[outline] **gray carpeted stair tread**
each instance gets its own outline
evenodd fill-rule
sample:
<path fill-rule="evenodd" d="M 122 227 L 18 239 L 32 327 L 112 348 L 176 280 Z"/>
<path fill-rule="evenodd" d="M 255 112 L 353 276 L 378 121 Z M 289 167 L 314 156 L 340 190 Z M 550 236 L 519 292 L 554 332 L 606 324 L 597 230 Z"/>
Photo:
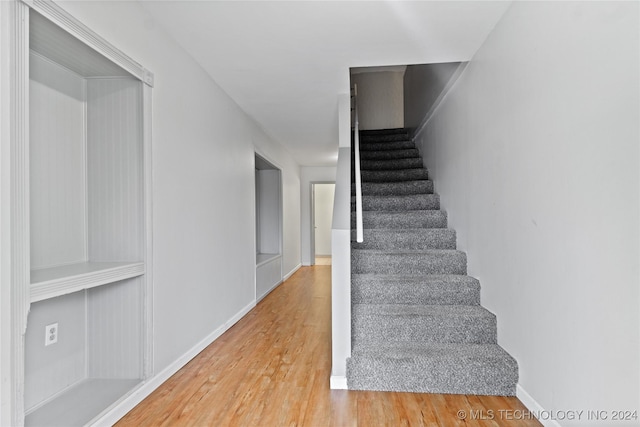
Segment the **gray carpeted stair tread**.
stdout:
<path fill-rule="evenodd" d="M 362 170 L 387 170 L 406 169 L 410 169 L 425 168 L 421 158 L 405 158 L 403 159 L 395 159 L 373 160 L 362 160 L 360 165 Z"/>
<path fill-rule="evenodd" d="M 423 180 L 429 180 L 429 175 L 427 170 L 423 168 L 415 168 L 411 169 L 380 170 L 361 170 L 361 178 L 362 182 L 393 182 L 400 181 Z"/>
<path fill-rule="evenodd" d="M 447 215 L 445 211 L 439 210 L 418 210 L 396 211 L 388 211 L 380 210 L 378 211 L 363 211 L 363 224 L 364 228 L 393 228 L 397 229 L 408 228 L 447 228 Z M 352 211 L 352 228 L 356 227 L 356 214 Z"/>
<path fill-rule="evenodd" d="M 376 160 L 395 159 L 416 158 L 420 158 L 418 149 L 414 148 L 410 148 L 408 149 L 389 150 L 379 151 L 361 151 L 361 160 Z"/>
<path fill-rule="evenodd" d="M 352 339 L 354 347 L 361 343 L 412 342 L 466 343 L 487 344 L 496 343 L 497 328 L 495 315 L 479 305 L 417 305 L 395 304 L 353 304 L 352 309 Z"/>
<path fill-rule="evenodd" d="M 469 305 L 480 305 L 480 284 L 478 280 L 472 277 L 464 275 L 411 275 L 401 274 L 395 275 L 373 274 L 353 274 L 351 280 L 352 304 L 414 304 L 437 305 L 452 305 L 456 304 Z"/>
<path fill-rule="evenodd" d="M 414 181 L 383 182 L 366 182 L 362 183 L 362 193 L 364 196 L 371 195 L 389 196 L 394 195 L 425 194 L 433 194 L 434 187 L 432 181 L 428 180 L 412 180 Z M 352 186 L 352 195 L 355 195 L 355 186 Z"/>
<path fill-rule="evenodd" d="M 514 396 L 518 377 L 518 364 L 501 346 L 494 344 L 401 343 L 356 346 L 352 351 L 352 356 L 347 362 L 348 388 L 354 390 L 405 391 L 409 392 Z"/>
<path fill-rule="evenodd" d="M 354 229 L 352 232 L 352 247 L 358 249 L 448 249 L 456 249 L 456 232 L 452 229 L 443 228 L 427 229 L 420 228 L 418 229 L 363 229 L 364 242 L 360 243 L 355 242 L 356 238 L 356 233 Z"/>
<path fill-rule="evenodd" d="M 363 273 L 388 274 L 459 274 L 466 275 L 466 254 L 460 251 L 447 249 L 413 250 L 403 250 L 399 251 L 368 249 L 352 249 L 351 256 L 352 273 L 358 274 Z"/>
<path fill-rule="evenodd" d="M 439 195 L 435 194 L 409 194 L 411 195 L 389 196 L 364 196 L 362 199 L 362 206 L 364 211 L 390 211 L 395 210 L 399 211 L 414 210 L 438 210 L 440 207 Z M 351 210 L 355 212 L 355 196 L 351 197 Z"/>

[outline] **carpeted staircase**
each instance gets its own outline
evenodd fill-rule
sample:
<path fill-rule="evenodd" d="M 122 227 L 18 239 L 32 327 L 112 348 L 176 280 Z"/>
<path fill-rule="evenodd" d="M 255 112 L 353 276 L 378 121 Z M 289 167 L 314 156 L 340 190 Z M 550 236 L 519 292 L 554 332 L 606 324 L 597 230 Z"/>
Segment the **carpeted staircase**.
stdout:
<path fill-rule="evenodd" d="M 364 243 L 355 243 L 355 192 L 352 198 L 352 355 L 347 364 L 348 389 L 462 394 L 515 395 L 518 372 L 517 362 L 496 343 L 496 316 L 480 306 L 480 286 L 479 281 L 466 275 L 466 253 L 456 250 L 456 232 L 447 228 L 447 214 L 440 210 L 439 196 L 433 193 L 433 186 L 417 150 L 405 129 L 360 132 L 363 202 Z"/>

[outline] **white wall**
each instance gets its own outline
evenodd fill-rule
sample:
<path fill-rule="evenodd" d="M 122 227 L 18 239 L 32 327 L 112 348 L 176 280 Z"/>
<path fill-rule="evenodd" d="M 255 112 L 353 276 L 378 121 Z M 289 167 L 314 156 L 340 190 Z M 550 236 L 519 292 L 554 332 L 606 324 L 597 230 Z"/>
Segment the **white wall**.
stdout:
<path fill-rule="evenodd" d="M 460 66 L 461 62 L 449 62 L 444 63 L 409 65 L 406 69 L 403 80 L 404 101 L 404 126 L 414 132 L 419 128 L 423 120 L 427 115 L 441 95 L 452 77 L 456 72 Z"/>
<path fill-rule="evenodd" d="M 459 81 L 418 139 L 452 227 L 458 230 L 459 247 L 469 253 L 469 274 L 481 279 L 483 305 L 498 315 L 498 342 L 520 362 L 520 396 L 526 392 L 545 410 L 638 410 L 640 401 L 639 260 L 639 45 L 638 2 L 514 2 L 470 63 Z"/>
<path fill-rule="evenodd" d="M 359 123 L 361 130 L 400 128 L 404 127 L 404 92 L 403 83 L 404 67 L 399 70 L 364 72 L 358 72 L 351 75 L 351 85 L 357 84 L 358 90 L 358 101 Z"/>
<path fill-rule="evenodd" d="M 60 5 L 155 74 L 155 85 L 153 93 L 153 173 L 154 221 L 153 225 L 154 253 L 154 347 L 156 372 L 170 365 L 235 316 L 253 305 L 255 300 L 255 233 L 254 154 L 255 150 L 282 169 L 283 189 L 283 269 L 285 273 L 300 265 L 300 168 L 282 146 L 268 138 L 182 48 L 169 38 L 138 2 L 61 2 Z"/>
<path fill-rule="evenodd" d="M 332 389 L 347 389 L 346 372 L 346 361 L 351 355 L 351 213 L 351 183 L 350 175 L 351 161 L 351 150 L 342 139 L 341 134 L 338 162 L 336 169 L 336 181 L 332 229 L 332 312 L 332 367 L 330 385 Z M 339 117 L 340 122 L 348 120 L 348 112 L 342 111 Z"/>
<path fill-rule="evenodd" d="M 300 236 L 302 265 L 308 266 L 313 264 L 311 257 L 311 234 L 313 231 L 311 221 L 311 183 L 316 182 L 335 182 L 336 178 L 336 167 L 315 167 L 303 166 L 301 169 L 301 185 L 300 190 L 301 194 L 300 198 L 301 216 L 301 234 Z M 346 115 L 348 116 L 348 109 Z"/>
<path fill-rule="evenodd" d="M 281 199 L 280 195 L 281 189 L 281 172 L 277 169 L 268 169 L 262 170 L 256 169 L 257 217 L 258 229 L 256 234 L 257 248 L 257 253 L 274 254 L 280 254 L 281 238 L 280 225 Z"/>
<path fill-rule="evenodd" d="M 1 142 L 11 140 L 10 126 L 7 120 L 0 120 L 0 296 L 0 425 L 9 425 L 12 421 L 12 409 L 16 400 L 12 385 L 15 374 L 12 361 L 12 313 L 11 306 L 12 298 L 8 297 L 11 293 L 7 284 L 11 283 L 11 272 L 10 268 L 11 258 L 11 239 L 5 234 L 4 230 L 11 230 L 11 211 L 10 158 L 8 147 Z M 8 52 L 12 45 L 10 41 L 12 32 L 11 23 L 10 2 L 0 2 L 0 117 L 10 117 L 11 111 L 10 95 L 11 89 L 9 74 L 13 68 Z"/>
<path fill-rule="evenodd" d="M 38 55 L 30 54 L 30 61 L 30 173 L 30 207 L 31 269 L 36 269 L 87 261 L 87 194 L 85 123 L 86 92 L 84 78 Z"/>
<path fill-rule="evenodd" d="M 335 184 L 314 184 L 314 208 L 315 230 L 315 256 L 331 256 L 331 231 L 334 195 L 335 191 Z"/>

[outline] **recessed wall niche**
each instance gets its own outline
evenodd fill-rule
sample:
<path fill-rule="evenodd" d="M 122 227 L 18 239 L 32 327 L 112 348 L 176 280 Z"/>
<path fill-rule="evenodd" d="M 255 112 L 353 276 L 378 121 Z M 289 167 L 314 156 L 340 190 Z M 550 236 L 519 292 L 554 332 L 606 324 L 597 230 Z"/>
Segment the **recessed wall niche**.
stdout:
<path fill-rule="evenodd" d="M 255 202 L 256 210 L 256 299 L 260 300 L 282 281 L 282 195 L 281 170 L 270 162 L 256 154 L 255 159 L 255 190 L 256 198 Z"/>

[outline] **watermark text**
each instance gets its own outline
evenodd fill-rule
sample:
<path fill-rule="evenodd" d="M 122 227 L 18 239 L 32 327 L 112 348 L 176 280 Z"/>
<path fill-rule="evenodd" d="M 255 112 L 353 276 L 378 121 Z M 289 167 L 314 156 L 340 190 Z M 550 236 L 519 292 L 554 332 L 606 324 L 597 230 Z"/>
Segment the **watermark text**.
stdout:
<path fill-rule="evenodd" d="M 459 410 L 456 415 L 459 419 L 482 420 L 532 420 L 536 419 L 542 421 L 552 420 L 555 421 L 638 421 L 638 410 L 632 410 L 571 410 L 537 411 L 513 409 L 470 409 L 468 410 Z"/>

